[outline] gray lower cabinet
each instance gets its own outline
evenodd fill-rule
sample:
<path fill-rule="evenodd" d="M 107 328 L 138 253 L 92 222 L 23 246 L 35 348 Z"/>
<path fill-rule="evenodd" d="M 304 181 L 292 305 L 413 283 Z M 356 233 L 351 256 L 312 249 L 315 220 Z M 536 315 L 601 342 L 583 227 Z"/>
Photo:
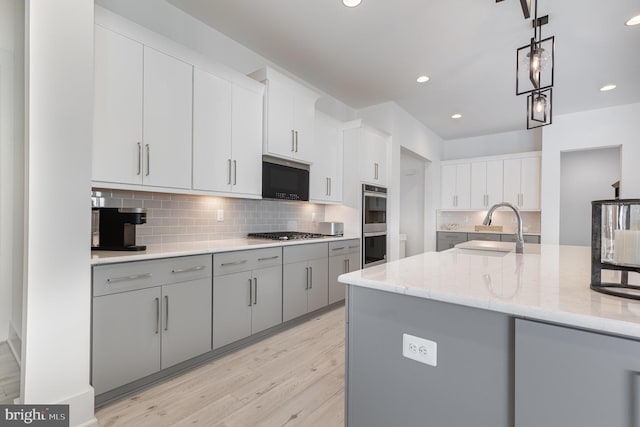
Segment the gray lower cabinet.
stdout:
<path fill-rule="evenodd" d="M 265 249 L 232 252 L 214 255 L 213 305 L 213 349 L 218 348 L 282 323 L 282 248 L 269 248 Z M 248 270 L 225 274 L 228 271 L 233 271 L 247 269 Z"/>
<path fill-rule="evenodd" d="M 459 232 L 437 232 L 437 251 L 442 251 L 453 248 L 457 244 L 466 242 L 468 240 L 467 233 Z"/>
<path fill-rule="evenodd" d="M 158 260 L 96 266 L 93 273 L 92 378 L 92 383 L 98 395 L 129 383 L 204 353 L 211 350 L 211 255 L 202 255 Z"/>
<path fill-rule="evenodd" d="M 540 242 L 540 236 L 534 235 L 524 235 L 524 242 L 527 243 L 532 243 L 539 244 Z M 502 234 L 501 237 L 501 241 L 506 242 L 515 242 L 516 238 L 514 234 Z"/>
<path fill-rule="evenodd" d="M 501 235 L 499 234 L 487 233 L 469 233 L 468 235 L 468 239 L 471 240 L 494 241 L 501 241 Z"/>
<path fill-rule="evenodd" d="M 535 322 L 517 319 L 515 335 L 515 425 L 521 427 L 558 426 L 569 427 L 640 426 L 640 342 L 632 340 Z"/>
<path fill-rule="evenodd" d="M 437 231 L 437 251 L 443 251 L 455 247 L 455 245 L 472 240 L 496 241 L 509 242 L 515 242 L 515 234 L 485 233 L 448 232 Z M 540 235 L 524 235 L 524 242 L 539 244 L 540 242 Z"/>
<path fill-rule="evenodd" d="M 316 243 L 283 247 L 283 321 L 287 321 L 328 305 L 328 243 Z"/>
<path fill-rule="evenodd" d="M 333 242 L 329 243 L 329 290 L 328 303 L 331 304 L 345 299 L 345 285 L 337 281 L 339 275 L 360 269 L 360 242 L 358 238 L 353 240 Z"/>

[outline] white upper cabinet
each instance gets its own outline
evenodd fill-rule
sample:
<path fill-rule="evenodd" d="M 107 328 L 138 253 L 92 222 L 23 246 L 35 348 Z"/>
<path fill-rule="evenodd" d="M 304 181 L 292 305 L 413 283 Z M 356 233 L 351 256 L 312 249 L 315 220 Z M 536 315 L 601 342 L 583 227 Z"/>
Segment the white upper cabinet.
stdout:
<path fill-rule="evenodd" d="M 541 175 L 540 156 L 533 156 L 517 159 L 504 160 L 504 197 L 505 201 L 509 202 L 524 210 L 540 210 L 540 181 Z"/>
<path fill-rule="evenodd" d="M 94 123 L 92 165 L 92 180 L 97 181 L 127 184 L 142 184 L 142 120 L 143 102 L 142 98 L 143 88 L 143 45 L 100 26 L 95 26 Z"/>
<path fill-rule="evenodd" d="M 192 66 L 100 26 L 96 26 L 95 37 L 95 80 L 93 162 L 92 179 L 97 182 L 153 186 L 180 189 L 191 189 Z"/>
<path fill-rule="evenodd" d="M 263 87 L 258 83 L 251 89 L 228 81 L 203 70 L 194 68 L 193 168 L 193 189 L 201 191 L 229 192 L 252 196 L 261 196 L 262 127 Z"/>
<path fill-rule="evenodd" d="M 342 202 L 343 170 L 343 140 L 342 123 L 321 113 L 316 113 L 315 128 L 315 136 L 316 152 L 314 156 L 315 160 L 311 166 L 310 175 L 310 200 L 318 202 Z"/>
<path fill-rule="evenodd" d="M 463 163 L 461 164 L 449 164 L 441 166 L 441 205 L 442 209 L 469 209 L 471 196 L 471 167 L 469 163 Z"/>
<path fill-rule="evenodd" d="M 303 86 L 270 68 L 265 68 L 250 74 L 251 77 L 266 84 L 264 116 L 263 153 L 272 156 L 308 163 L 314 163 L 314 133 L 315 105 L 318 95 Z"/>
<path fill-rule="evenodd" d="M 493 160 L 491 161 L 480 161 L 471 163 L 471 209 L 487 209 L 493 205 L 502 201 L 503 195 L 503 160 Z"/>
<path fill-rule="evenodd" d="M 150 186 L 191 189 L 192 131 L 192 66 L 163 53 L 145 46 L 144 51 L 144 109 L 143 113 L 144 161 L 143 183 Z"/>
<path fill-rule="evenodd" d="M 357 180 L 361 183 L 365 183 L 380 186 L 387 186 L 387 146 L 390 140 L 390 136 L 382 132 L 363 124 L 359 119 L 346 125 L 348 128 L 344 130 L 344 163 L 346 166 L 344 173 L 352 178 L 355 172 Z"/>

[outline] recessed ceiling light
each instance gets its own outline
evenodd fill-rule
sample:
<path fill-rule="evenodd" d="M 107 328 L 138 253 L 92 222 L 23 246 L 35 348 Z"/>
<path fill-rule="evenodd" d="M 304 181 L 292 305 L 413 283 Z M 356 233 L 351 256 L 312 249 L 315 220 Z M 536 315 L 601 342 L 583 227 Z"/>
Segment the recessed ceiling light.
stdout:
<path fill-rule="evenodd" d="M 640 15 L 637 15 L 630 19 L 625 23 L 625 25 L 630 26 L 639 25 L 640 23 Z"/>
<path fill-rule="evenodd" d="M 462 115 L 458 113 L 454 114 L 450 117 L 453 119 L 458 119 L 462 117 Z"/>
<path fill-rule="evenodd" d="M 358 6 L 361 2 L 363 0 L 342 0 L 343 4 L 347 7 L 354 7 Z"/>
<path fill-rule="evenodd" d="M 430 80 L 430 78 L 428 76 L 424 75 L 417 77 L 417 82 L 420 83 L 424 83 Z"/>
<path fill-rule="evenodd" d="M 607 84 L 609 85 L 602 86 L 600 89 L 600 91 L 604 91 L 603 92 L 612 90 L 616 88 L 616 85 L 612 84 Z"/>

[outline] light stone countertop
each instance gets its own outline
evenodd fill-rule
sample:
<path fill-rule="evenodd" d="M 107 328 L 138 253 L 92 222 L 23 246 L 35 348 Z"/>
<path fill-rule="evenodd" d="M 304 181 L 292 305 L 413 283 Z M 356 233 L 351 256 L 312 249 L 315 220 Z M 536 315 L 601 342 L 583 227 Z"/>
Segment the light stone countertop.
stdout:
<path fill-rule="evenodd" d="M 503 231 L 475 231 L 474 226 L 460 226 L 455 229 L 438 228 L 437 232 L 454 232 L 473 234 L 515 234 L 516 232 L 515 228 L 504 228 Z M 541 231 L 527 231 L 522 233 L 524 235 L 541 236 Z"/>
<path fill-rule="evenodd" d="M 590 290 L 590 247 L 525 244 L 525 254 L 519 254 L 494 251 L 473 251 L 457 248 L 442 252 L 430 252 L 339 276 L 339 281 L 352 285 L 494 311 L 516 316 L 640 339 L 640 301 L 606 295 Z M 603 270 L 603 281 L 612 280 L 610 276 L 620 273 Z M 500 250 L 514 243 L 502 242 Z"/>
<path fill-rule="evenodd" d="M 342 236 L 282 241 L 263 239 L 229 239 L 205 241 L 147 245 L 147 249 L 143 251 L 92 251 L 91 265 L 109 264 L 114 263 L 146 260 L 213 253 L 226 252 L 242 250 L 294 245 L 337 241 L 361 238 L 355 235 Z"/>

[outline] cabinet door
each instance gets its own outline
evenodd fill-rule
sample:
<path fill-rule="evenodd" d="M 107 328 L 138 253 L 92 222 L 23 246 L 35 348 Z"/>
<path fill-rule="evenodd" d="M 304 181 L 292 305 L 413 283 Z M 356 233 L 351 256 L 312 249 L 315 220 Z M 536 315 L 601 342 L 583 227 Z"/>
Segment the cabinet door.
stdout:
<path fill-rule="evenodd" d="M 535 210 L 540 209 L 540 157 L 531 157 L 521 159 L 521 190 L 520 207 L 523 209 Z"/>
<path fill-rule="evenodd" d="M 250 288 L 253 283 L 250 272 L 241 272 L 239 273 L 213 277 L 213 332 L 212 347 L 215 349 L 243 338 L 248 337 L 251 333 L 251 311 Z"/>
<path fill-rule="evenodd" d="M 471 164 L 471 192 L 470 196 L 472 209 L 485 209 L 487 206 L 487 162 L 475 162 Z"/>
<path fill-rule="evenodd" d="M 307 313 L 307 291 L 309 284 L 308 261 L 297 262 L 283 265 L 283 321 L 287 321 Z"/>
<path fill-rule="evenodd" d="M 340 275 L 348 272 L 347 267 L 347 256 L 334 256 L 329 258 L 329 286 L 328 303 L 331 304 L 344 299 L 345 297 L 345 288 L 344 284 L 338 282 L 337 278 Z"/>
<path fill-rule="evenodd" d="M 96 25 L 95 30 L 94 109 L 92 169 L 92 180 L 97 181 L 132 184 L 142 184 L 141 158 L 142 150 L 143 54 L 142 44 Z"/>
<path fill-rule="evenodd" d="M 203 70 L 194 68 L 193 85 L 193 188 L 197 190 L 212 191 L 231 191 L 232 177 L 232 155 L 231 151 L 232 137 L 232 96 L 231 83 Z M 260 150 L 260 138 L 257 146 Z"/>
<path fill-rule="evenodd" d="M 360 129 L 361 141 L 360 150 L 362 155 L 360 157 L 360 177 L 361 181 L 375 185 L 386 186 L 386 139 L 380 135 L 365 128 Z"/>
<path fill-rule="evenodd" d="M 315 138 L 315 143 L 314 162 L 311 166 L 310 177 L 310 199 L 317 201 L 325 201 L 338 202 L 342 201 L 342 174 L 343 158 L 343 133 L 339 126 L 339 122 L 331 120 L 327 117 L 321 116 L 317 116 L 314 130 Z"/>
<path fill-rule="evenodd" d="M 141 290 L 96 297 L 93 300 L 92 369 L 92 383 L 96 394 L 100 394 L 151 374 L 160 370 L 161 317 L 161 295 L 160 286 Z"/>
<path fill-rule="evenodd" d="M 314 134 L 315 106 L 316 96 L 302 92 L 294 91 L 293 102 L 293 123 L 297 141 L 294 152 L 294 156 L 297 160 L 310 163 L 314 162 Z"/>
<path fill-rule="evenodd" d="M 144 47 L 144 103 L 143 122 L 145 167 L 143 173 L 143 184 L 162 187 L 191 189 L 192 135 L 192 66 L 153 49 Z"/>
<path fill-rule="evenodd" d="M 515 425 L 519 427 L 562 426 L 638 426 L 640 413 L 638 393 L 640 389 L 640 342 L 557 326 L 516 319 L 515 332 Z"/>
<path fill-rule="evenodd" d="M 443 165 L 441 168 L 441 205 L 442 209 L 455 209 L 456 207 L 455 203 L 456 199 L 456 179 L 457 173 L 456 169 L 457 165 Z"/>
<path fill-rule="evenodd" d="M 233 84 L 232 95 L 232 131 L 233 183 L 232 192 L 260 196 L 262 192 L 262 132 L 263 100 L 260 94 L 240 86 Z"/>
<path fill-rule="evenodd" d="M 162 369 L 166 368 L 204 353 L 211 351 L 212 305 L 212 284 L 211 277 L 196 280 L 162 286 L 162 341 L 161 364 Z"/>
<path fill-rule="evenodd" d="M 293 94 L 291 88 L 286 84 L 275 79 L 267 80 L 266 109 L 266 141 L 265 154 L 271 154 L 281 157 L 294 158 L 294 154 L 295 146 L 294 142 L 293 111 Z"/>
<path fill-rule="evenodd" d="M 511 203 L 517 206 L 519 205 L 519 200 L 521 181 L 520 175 L 521 173 L 521 159 L 508 159 L 503 162 L 504 166 L 503 199 L 507 202 Z"/>
<path fill-rule="evenodd" d="M 460 164 L 456 166 L 456 193 L 457 197 L 456 202 L 456 208 L 461 209 L 470 209 L 471 189 L 471 169 L 470 164 Z"/>
<path fill-rule="evenodd" d="M 282 323 L 282 266 L 276 266 L 253 271 L 254 284 L 252 314 L 251 332 L 256 333 Z"/>
<path fill-rule="evenodd" d="M 484 208 L 488 208 L 495 204 L 503 201 L 503 160 L 497 160 L 495 161 L 486 161 L 486 185 L 487 203 Z"/>
<path fill-rule="evenodd" d="M 328 257 L 309 261 L 309 268 L 311 268 L 310 281 L 310 286 L 307 293 L 308 303 L 307 308 L 309 312 L 314 311 L 320 308 L 325 307 L 328 303 Z"/>

